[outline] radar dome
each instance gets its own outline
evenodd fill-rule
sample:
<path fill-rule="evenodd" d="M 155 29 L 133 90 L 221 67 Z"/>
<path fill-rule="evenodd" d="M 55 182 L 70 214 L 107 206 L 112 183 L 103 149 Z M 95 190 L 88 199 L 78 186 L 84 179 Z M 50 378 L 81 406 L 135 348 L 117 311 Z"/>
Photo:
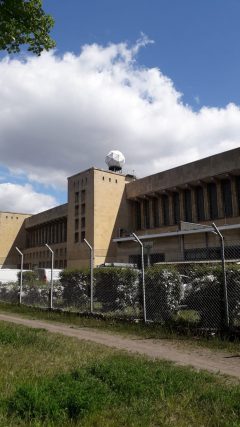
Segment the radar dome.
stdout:
<path fill-rule="evenodd" d="M 105 161 L 111 171 L 121 171 L 123 166 L 125 163 L 125 158 L 123 154 L 120 151 L 116 150 L 111 150 L 106 157 Z"/>

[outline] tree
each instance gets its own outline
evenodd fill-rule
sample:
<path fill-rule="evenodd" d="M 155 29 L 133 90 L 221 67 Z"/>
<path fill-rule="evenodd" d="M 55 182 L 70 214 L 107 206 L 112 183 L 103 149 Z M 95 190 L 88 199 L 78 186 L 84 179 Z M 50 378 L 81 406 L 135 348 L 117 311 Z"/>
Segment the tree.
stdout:
<path fill-rule="evenodd" d="M 6 50 L 10 53 L 19 53 L 21 45 L 28 45 L 28 50 L 39 56 L 44 49 L 49 50 L 55 46 L 55 42 L 50 38 L 49 33 L 54 24 L 54 20 L 51 16 L 46 14 L 42 8 L 42 0 L 0 0 L 0 50 Z"/>

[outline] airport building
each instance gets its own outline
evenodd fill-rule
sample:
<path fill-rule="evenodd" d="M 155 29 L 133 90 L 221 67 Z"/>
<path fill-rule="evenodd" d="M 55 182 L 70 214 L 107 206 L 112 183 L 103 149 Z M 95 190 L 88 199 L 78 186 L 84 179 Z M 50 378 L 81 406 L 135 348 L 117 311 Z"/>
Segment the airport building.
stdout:
<path fill-rule="evenodd" d="M 24 264 L 26 268 L 43 267 L 50 267 L 51 263 L 50 251 L 45 247 L 46 242 L 54 251 L 56 268 L 74 268 L 89 266 L 89 251 L 84 238 L 94 247 L 94 262 L 95 266 L 105 263 L 122 262 L 139 263 L 140 249 L 130 234 L 135 232 L 144 244 L 148 259 L 151 263 L 164 261 L 218 259 L 220 254 L 218 237 L 212 233 L 211 223 L 215 222 L 224 236 L 226 245 L 226 257 L 233 259 L 240 259 L 240 147 L 139 179 L 132 175 L 124 174 L 121 169 L 122 163 L 113 157 L 108 161 L 109 171 L 92 167 L 68 178 L 68 203 L 34 215 L 0 212 L 0 262 L 3 267 L 17 267 L 20 261 L 16 246 L 24 253 Z M 196 223 L 205 227 L 195 227 Z"/>

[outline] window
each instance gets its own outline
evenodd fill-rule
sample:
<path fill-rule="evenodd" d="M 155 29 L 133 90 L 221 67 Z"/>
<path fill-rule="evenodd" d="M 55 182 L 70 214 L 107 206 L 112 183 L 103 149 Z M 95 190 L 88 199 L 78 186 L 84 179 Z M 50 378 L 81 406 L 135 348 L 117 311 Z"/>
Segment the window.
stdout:
<path fill-rule="evenodd" d="M 75 219 L 75 230 L 78 230 L 79 226 L 79 219 L 77 219 L 79 218 Z"/>
<path fill-rule="evenodd" d="M 118 182 L 116 178 L 115 181 L 116 184 Z"/>
<path fill-rule="evenodd" d="M 81 242 L 83 242 L 85 238 L 85 231 L 82 231 L 81 234 Z"/>
<path fill-rule="evenodd" d="M 200 187 L 196 187 L 196 194 L 195 192 L 196 198 L 196 203 L 197 219 L 198 221 L 205 220 L 204 203 L 204 197 L 203 188 L 199 186 Z"/>
<path fill-rule="evenodd" d="M 85 215 L 85 204 L 82 204 L 81 207 L 81 215 Z"/>
<path fill-rule="evenodd" d="M 111 178 L 109 178 L 109 182 L 111 182 Z"/>
<path fill-rule="evenodd" d="M 184 205 L 185 217 L 185 221 L 190 222 L 192 222 L 192 207 L 191 194 L 191 190 L 184 190 Z"/>
<path fill-rule="evenodd" d="M 178 224 L 180 221 L 180 206 L 179 193 L 175 192 L 173 194 L 173 218 L 174 224 Z"/>
<path fill-rule="evenodd" d="M 208 184 L 207 185 L 208 196 L 209 202 L 209 209 L 210 219 L 213 219 L 218 218 L 218 212 L 217 197 L 217 193 L 216 184 L 214 183 L 210 183 Z"/>
<path fill-rule="evenodd" d="M 240 214 L 240 176 L 236 176 L 236 189 L 238 204 L 238 210 Z"/>
<path fill-rule="evenodd" d="M 78 203 L 79 201 L 79 192 L 75 192 L 75 203 Z"/>
<path fill-rule="evenodd" d="M 103 182 L 105 179 L 104 175 L 102 178 Z"/>
<path fill-rule="evenodd" d="M 153 223 L 154 227 L 159 227 L 159 206 L 158 199 L 156 198 L 152 200 L 153 217 Z"/>
<path fill-rule="evenodd" d="M 84 228 L 85 228 L 85 217 L 82 217 L 81 220 L 81 227 Z"/>
<path fill-rule="evenodd" d="M 149 204 L 149 200 L 144 200 L 143 202 L 143 206 L 144 222 L 144 227 L 146 228 L 150 228 L 150 217 Z"/>
<path fill-rule="evenodd" d="M 75 208 L 75 216 L 78 216 L 79 214 L 79 205 L 76 205 Z"/>
<path fill-rule="evenodd" d="M 79 240 L 79 233 L 77 232 L 75 232 L 74 237 L 74 241 L 76 244 Z"/>
<path fill-rule="evenodd" d="M 163 224 L 165 225 L 169 225 L 169 199 L 167 195 L 163 195 L 162 198 L 162 204 L 163 220 Z"/>
<path fill-rule="evenodd" d="M 135 226 L 137 230 L 141 229 L 141 206 L 140 202 L 135 202 L 134 208 L 135 214 Z"/>
<path fill-rule="evenodd" d="M 84 190 L 82 190 L 81 193 L 81 202 L 83 203 L 85 200 L 86 195 L 86 191 Z"/>
<path fill-rule="evenodd" d="M 221 183 L 222 198 L 224 215 L 226 217 L 231 217 L 233 214 L 232 200 L 232 196 L 231 181 L 228 179 L 224 180 L 222 180 Z"/>

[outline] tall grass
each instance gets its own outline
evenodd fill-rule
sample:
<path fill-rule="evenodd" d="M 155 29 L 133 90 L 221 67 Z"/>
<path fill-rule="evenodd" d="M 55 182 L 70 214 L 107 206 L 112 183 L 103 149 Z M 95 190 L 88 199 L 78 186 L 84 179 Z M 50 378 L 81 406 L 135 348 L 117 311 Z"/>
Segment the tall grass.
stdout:
<path fill-rule="evenodd" d="M 186 368 L 177 367 L 168 362 L 152 361 L 142 357 L 128 355 L 97 345 L 78 341 L 78 340 L 20 326 L 13 326 L 0 321 L 0 426 L 76 426 L 199 426 L 239 426 L 240 418 L 240 385 L 232 384 L 229 380 L 206 373 L 198 373 Z"/>

